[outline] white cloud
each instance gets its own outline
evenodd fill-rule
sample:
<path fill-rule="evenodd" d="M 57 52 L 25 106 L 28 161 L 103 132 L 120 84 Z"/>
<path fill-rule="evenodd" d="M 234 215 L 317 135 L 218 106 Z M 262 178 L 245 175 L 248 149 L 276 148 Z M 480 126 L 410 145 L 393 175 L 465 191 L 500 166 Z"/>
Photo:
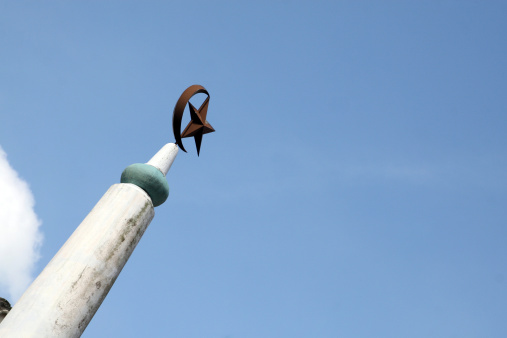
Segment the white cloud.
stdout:
<path fill-rule="evenodd" d="M 34 211 L 34 200 L 33 195 L 27 183 L 19 177 L 17 173 L 9 164 L 6 154 L 0 146 L 0 290 L 6 290 L 10 295 L 0 295 L 13 303 L 19 298 L 32 280 L 32 271 L 36 262 L 39 258 L 39 249 L 42 242 L 42 234 L 39 229 L 41 223 Z"/>

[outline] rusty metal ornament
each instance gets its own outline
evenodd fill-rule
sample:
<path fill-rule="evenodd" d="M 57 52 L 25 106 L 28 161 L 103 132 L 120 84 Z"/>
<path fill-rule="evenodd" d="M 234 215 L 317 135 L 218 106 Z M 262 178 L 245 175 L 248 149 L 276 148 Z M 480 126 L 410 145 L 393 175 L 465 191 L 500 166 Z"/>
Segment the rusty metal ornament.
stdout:
<path fill-rule="evenodd" d="M 214 128 L 210 125 L 206 119 L 210 96 L 206 89 L 199 85 L 192 85 L 184 91 L 176 103 L 173 113 L 173 132 L 175 137 L 176 143 L 183 151 L 187 152 L 184 147 L 182 142 L 182 138 L 190 137 L 194 137 L 198 156 L 199 156 L 202 139 L 203 134 L 214 132 Z M 203 93 L 207 95 L 207 97 L 198 110 L 189 101 L 192 97 L 199 93 Z M 183 132 L 181 134 L 181 123 L 185 108 L 188 102 L 190 112 L 191 120 Z"/>

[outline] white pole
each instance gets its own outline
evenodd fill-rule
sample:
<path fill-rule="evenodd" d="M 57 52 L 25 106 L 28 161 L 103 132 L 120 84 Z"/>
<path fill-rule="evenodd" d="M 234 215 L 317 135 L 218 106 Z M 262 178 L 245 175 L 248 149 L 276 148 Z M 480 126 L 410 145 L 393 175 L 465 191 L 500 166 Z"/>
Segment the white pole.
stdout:
<path fill-rule="evenodd" d="M 0 325 L 0 338 L 17 337 L 80 337 L 104 299 L 154 216 L 154 206 L 160 205 L 167 198 L 168 188 L 165 176 L 176 156 L 178 149 L 175 144 L 167 144 L 146 164 L 137 164 L 127 167 L 122 175 L 122 183 L 113 185 L 109 189 L 62 247 L 16 303 Z"/>

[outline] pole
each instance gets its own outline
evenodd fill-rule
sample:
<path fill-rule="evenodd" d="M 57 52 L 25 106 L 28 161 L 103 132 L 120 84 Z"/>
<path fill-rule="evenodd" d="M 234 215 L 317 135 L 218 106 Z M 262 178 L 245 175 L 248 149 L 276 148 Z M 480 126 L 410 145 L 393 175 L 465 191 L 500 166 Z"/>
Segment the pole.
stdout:
<path fill-rule="evenodd" d="M 170 168 L 178 152 L 176 144 L 168 143 L 146 164 L 134 164 L 126 168 L 122 174 L 121 183 L 112 185 L 67 241 L 25 292 L 0 325 L 0 337 L 63 337 L 80 337 L 98 309 L 154 216 L 154 207 L 163 203 L 168 196 L 169 190 L 165 176 Z"/>

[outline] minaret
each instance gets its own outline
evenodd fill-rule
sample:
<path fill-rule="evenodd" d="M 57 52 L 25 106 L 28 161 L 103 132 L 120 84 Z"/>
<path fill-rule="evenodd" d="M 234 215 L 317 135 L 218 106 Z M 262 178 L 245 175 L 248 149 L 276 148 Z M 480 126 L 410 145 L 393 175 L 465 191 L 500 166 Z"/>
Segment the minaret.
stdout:
<path fill-rule="evenodd" d="M 165 176 L 169 170 L 178 152 L 177 144 L 168 143 L 146 164 L 134 164 L 126 168 L 121 175 L 121 183 L 112 185 L 67 241 L 25 292 L 0 325 L 0 337 L 52 337 L 80 337 L 106 296 L 154 216 L 154 207 L 162 204 L 168 198 L 169 188 Z"/>

